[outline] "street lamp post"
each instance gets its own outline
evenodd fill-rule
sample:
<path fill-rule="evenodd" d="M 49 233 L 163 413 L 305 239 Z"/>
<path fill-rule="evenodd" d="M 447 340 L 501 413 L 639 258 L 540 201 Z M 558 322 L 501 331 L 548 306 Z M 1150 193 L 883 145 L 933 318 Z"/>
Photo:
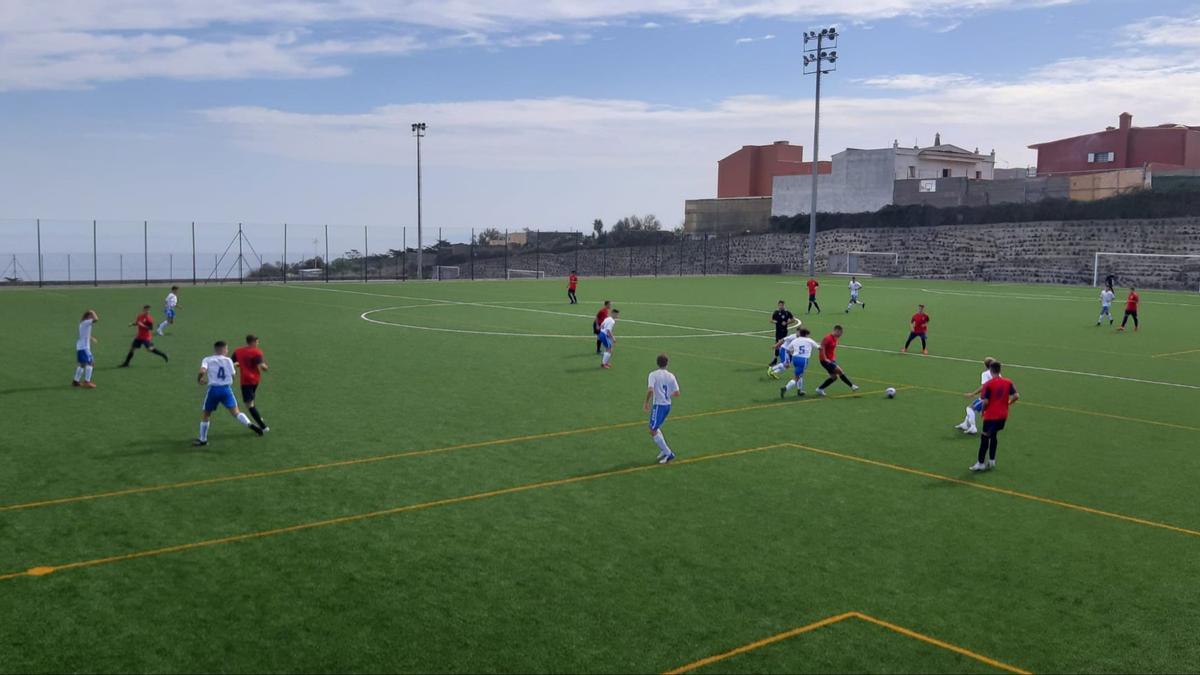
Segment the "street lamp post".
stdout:
<path fill-rule="evenodd" d="M 423 279 L 423 248 L 422 225 L 422 177 L 421 154 L 421 140 L 425 135 L 427 126 L 425 122 L 411 124 L 412 133 L 416 140 L 417 174 L 417 280 Z"/>
<path fill-rule="evenodd" d="M 817 222 L 817 204 L 819 164 L 819 136 L 821 80 L 823 74 L 828 74 L 836 70 L 838 32 L 835 27 L 808 31 L 804 35 L 804 74 L 816 74 L 814 126 L 814 138 L 812 152 L 810 223 L 807 263 L 810 276 L 816 276 L 816 264 L 815 257 Z M 815 43 L 815 47 L 809 47 L 810 43 Z"/>

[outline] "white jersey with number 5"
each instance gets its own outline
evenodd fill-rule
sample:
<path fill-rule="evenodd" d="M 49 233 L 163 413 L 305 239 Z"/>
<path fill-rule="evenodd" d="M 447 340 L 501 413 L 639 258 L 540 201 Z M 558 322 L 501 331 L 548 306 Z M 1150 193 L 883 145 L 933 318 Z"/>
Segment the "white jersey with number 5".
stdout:
<path fill-rule="evenodd" d="M 815 351 L 819 349 L 819 344 L 808 337 L 797 337 L 788 345 L 789 353 L 794 356 L 798 356 L 805 359 L 809 359 Z"/>
<path fill-rule="evenodd" d="M 610 336 L 612 336 L 616 321 L 613 317 L 609 316 L 603 322 L 600 327 L 601 332 L 605 333 Z"/>
<path fill-rule="evenodd" d="M 649 374 L 648 381 L 648 388 L 653 391 L 653 404 L 659 406 L 670 406 L 672 402 L 672 396 L 680 390 L 675 376 L 667 370 L 661 368 L 653 371 Z"/>
<path fill-rule="evenodd" d="M 209 387 L 230 386 L 233 384 L 234 372 L 234 363 L 228 356 L 216 355 L 211 355 L 202 360 L 201 368 L 206 370 Z"/>

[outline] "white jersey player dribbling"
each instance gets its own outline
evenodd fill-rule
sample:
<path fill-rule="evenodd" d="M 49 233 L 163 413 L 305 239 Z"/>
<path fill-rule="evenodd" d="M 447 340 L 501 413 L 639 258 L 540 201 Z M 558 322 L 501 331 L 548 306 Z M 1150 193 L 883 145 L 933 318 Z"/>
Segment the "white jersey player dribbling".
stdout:
<path fill-rule="evenodd" d="M 780 391 L 781 399 L 792 389 L 797 389 L 797 396 L 805 396 L 803 378 L 809 361 L 814 352 L 819 350 L 820 345 L 809 337 L 810 331 L 803 327 L 798 327 L 795 335 L 791 337 L 786 346 L 789 356 L 789 360 L 793 368 L 793 377 Z"/>
<path fill-rule="evenodd" d="M 848 285 L 850 296 L 849 302 L 845 311 L 848 313 L 852 307 L 856 304 L 860 305 L 865 310 L 865 302 L 860 302 L 859 297 L 859 293 L 863 286 L 860 282 L 858 282 L 856 277 L 852 277 Z"/>
<path fill-rule="evenodd" d="M 200 366 L 197 382 L 202 385 L 207 385 L 207 389 L 198 436 L 192 445 L 199 446 L 207 445 L 211 414 L 220 406 L 225 407 L 239 422 L 261 437 L 264 433 L 262 428 L 252 422 L 249 417 L 239 410 L 232 390 L 235 368 L 233 361 L 229 358 L 227 344 L 223 341 L 219 341 L 214 344 L 214 353 L 204 358 Z"/>
<path fill-rule="evenodd" d="M 956 428 L 968 434 L 977 434 L 976 421 L 976 412 L 982 412 L 983 406 L 980 396 L 983 386 L 994 377 L 990 370 L 990 365 L 995 360 L 991 357 L 986 357 L 984 360 L 985 369 L 981 375 L 981 383 L 980 388 L 972 392 L 967 393 L 966 396 L 973 399 L 972 403 L 966 408 L 966 414 L 965 418 Z"/>
<path fill-rule="evenodd" d="M 1101 307 L 1100 314 L 1096 324 L 1098 327 L 1107 316 L 1111 326 L 1114 322 L 1114 319 L 1111 313 L 1111 304 L 1116 294 L 1109 288 L 1105 288 L 1100 292 Z"/>
<path fill-rule="evenodd" d="M 659 464 L 666 464 L 676 457 L 666 442 L 661 430 L 671 410 L 672 400 L 681 394 L 676 377 L 666 369 L 669 361 L 667 354 L 659 354 L 656 361 L 659 367 L 648 375 L 648 384 L 644 404 L 644 411 L 649 413 L 649 434 L 660 450 L 657 460 Z"/>

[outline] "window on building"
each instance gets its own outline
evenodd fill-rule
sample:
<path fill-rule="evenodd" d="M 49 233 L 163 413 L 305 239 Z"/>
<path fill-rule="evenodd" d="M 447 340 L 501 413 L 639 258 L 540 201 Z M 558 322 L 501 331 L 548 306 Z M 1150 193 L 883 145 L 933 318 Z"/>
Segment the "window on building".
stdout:
<path fill-rule="evenodd" d="M 975 178 L 978 179 L 982 179 L 982 172 L 980 171 L 976 171 L 975 174 Z"/>
<path fill-rule="evenodd" d="M 941 174 L 942 178 L 950 177 L 951 173 L 950 169 L 942 169 Z"/>
<path fill-rule="evenodd" d="M 1113 162 L 1115 159 L 1115 154 L 1111 151 L 1106 152 L 1088 153 L 1088 163 L 1102 163 Z"/>
<path fill-rule="evenodd" d="M 908 178 L 912 179 L 917 177 L 916 166 L 912 165 L 907 166 L 908 172 Z"/>

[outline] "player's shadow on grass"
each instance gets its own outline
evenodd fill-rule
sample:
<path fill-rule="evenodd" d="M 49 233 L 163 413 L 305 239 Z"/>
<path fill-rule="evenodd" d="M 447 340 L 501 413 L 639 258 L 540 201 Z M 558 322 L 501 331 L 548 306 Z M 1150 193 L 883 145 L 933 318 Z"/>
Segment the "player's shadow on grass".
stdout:
<path fill-rule="evenodd" d="M 65 390 L 71 388 L 70 385 L 65 386 L 61 385 L 52 385 L 48 386 L 26 387 L 21 387 L 9 389 L 0 389 L 0 396 L 34 393 L 39 392 L 57 390 Z"/>
<path fill-rule="evenodd" d="M 213 455 L 222 455 L 247 452 L 245 443 L 253 442 L 258 439 L 252 437 L 248 438 L 212 436 L 207 446 L 198 447 L 192 446 L 192 439 L 173 437 L 128 444 L 123 447 L 121 451 L 110 453 L 104 457 L 118 458 L 139 457 L 165 454 L 176 455 L 206 454 Z"/>

